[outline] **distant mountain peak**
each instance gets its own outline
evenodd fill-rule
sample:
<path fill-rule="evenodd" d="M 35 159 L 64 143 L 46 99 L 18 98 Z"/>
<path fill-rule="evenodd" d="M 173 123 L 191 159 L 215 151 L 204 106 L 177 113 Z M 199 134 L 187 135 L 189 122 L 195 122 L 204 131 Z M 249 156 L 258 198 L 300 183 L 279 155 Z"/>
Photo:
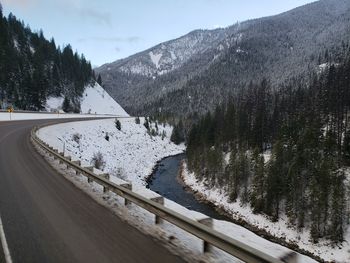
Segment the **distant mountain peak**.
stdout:
<path fill-rule="evenodd" d="M 117 71 L 129 74 L 137 74 L 148 77 L 166 74 L 180 67 L 194 56 L 203 52 L 210 47 L 220 42 L 225 37 L 223 29 L 216 29 L 214 30 L 195 30 L 184 36 L 167 42 L 162 43 L 154 47 L 124 59 L 118 60 L 112 63 L 106 64 L 100 67 L 97 71 L 109 70 Z"/>

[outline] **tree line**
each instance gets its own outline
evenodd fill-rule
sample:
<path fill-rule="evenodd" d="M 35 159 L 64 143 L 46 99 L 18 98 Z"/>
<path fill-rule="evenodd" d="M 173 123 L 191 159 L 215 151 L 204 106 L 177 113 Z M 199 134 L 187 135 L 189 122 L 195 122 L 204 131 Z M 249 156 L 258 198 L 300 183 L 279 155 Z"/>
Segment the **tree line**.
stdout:
<path fill-rule="evenodd" d="M 209 112 L 196 123 L 189 132 L 187 154 L 189 169 L 195 173 L 199 180 L 205 179 L 210 187 L 216 187 L 227 190 L 231 202 L 239 201 L 243 205 L 250 205 L 255 213 L 261 213 L 270 217 L 272 221 L 278 221 L 282 214 L 286 215 L 290 224 L 300 229 L 307 228 L 314 242 L 318 242 L 320 238 L 327 238 L 336 243 L 344 241 L 344 232 L 349 223 L 349 212 L 346 208 L 347 196 L 346 179 L 348 175 L 346 167 L 350 165 L 350 128 L 349 124 L 350 96 L 350 47 L 345 44 L 342 58 L 339 63 L 329 63 L 326 68 L 310 75 L 309 80 L 294 78 L 278 89 L 273 89 L 268 80 L 264 79 L 258 83 L 252 82 L 242 88 L 223 105 L 218 106 L 215 111 Z"/>
<path fill-rule="evenodd" d="M 45 108 L 46 99 L 50 96 L 62 96 L 66 98 L 65 102 L 68 111 L 80 112 L 80 107 L 79 98 L 83 93 L 85 87 L 95 76 L 90 64 L 83 55 L 73 52 L 72 47 L 68 45 L 62 48 L 56 46 L 54 39 L 46 40 L 42 31 L 36 32 L 32 32 L 29 26 L 25 26 L 23 21 L 19 21 L 11 12 L 7 17 L 4 17 L 0 3 L 0 107 L 10 104 L 17 108 L 27 110 L 41 110 Z"/>

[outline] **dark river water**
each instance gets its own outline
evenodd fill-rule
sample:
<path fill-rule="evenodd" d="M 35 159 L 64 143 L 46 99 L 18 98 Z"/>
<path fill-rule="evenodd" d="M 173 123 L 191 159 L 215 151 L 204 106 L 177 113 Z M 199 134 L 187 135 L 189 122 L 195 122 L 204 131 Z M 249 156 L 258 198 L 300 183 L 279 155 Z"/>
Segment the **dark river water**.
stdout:
<path fill-rule="evenodd" d="M 185 153 L 180 155 L 174 156 L 163 159 L 158 166 L 149 182 L 147 187 L 153 191 L 158 193 L 166 198 L 171 200 L 187 208 L 204 214 L 210 217 L 217 219 L 224 220 L 228 220 L 228 218 L 224 216 L 219 214 L 212 205 L 204 203 L 197 201 L 193 194 L 186 191 L 182 184 L 179 182 L 178 175 L 181 160 L 185 159 Z"/>

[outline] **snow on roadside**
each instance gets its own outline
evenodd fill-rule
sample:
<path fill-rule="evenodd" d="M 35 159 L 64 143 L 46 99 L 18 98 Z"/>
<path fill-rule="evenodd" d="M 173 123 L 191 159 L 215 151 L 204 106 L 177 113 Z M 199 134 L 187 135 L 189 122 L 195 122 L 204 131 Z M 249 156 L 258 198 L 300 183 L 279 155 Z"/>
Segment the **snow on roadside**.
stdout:
<path fill-rule="evenodd" d="M 159 133 L 166 132 L 167 137 L 162 140 L 160 136 L 151 137 L 142 123 L 145 119 L 141 118 L 141 124 L 136 124 L 134 118 L 120 119 L 122 129 L 118 131 L 115 126 L 114 119 L 89 121 L 60 124 L 38 130 L 38 136 L 55 148 L 63 150 L 62 141 L 65 141 L 66 154 L 82 161 L 82 165 L 91 165 L 91 159 L 94 153 L 101 151 L 106 162 L 104 171 L 111 174 L 111 181 L 118 181 L 117 176 L 132 182 L 134 191 L 148 198 L 159 195 L 145 188 L 145 178 L 150 174 L 155 163 L 163 157 L 180 153 L 185 149 L 184 145 L 177 146 L 171 143 L 169 139 L 172 127 L 159 125 Z M 196 261 L 211 262 L 241 262 L 221 250 L 214 248 L 212 254 L 202 255 L 202 241 L 190 234 L 169 223 L 165 222 L 159 227 L 153 226 L 154 215 L 134 205 L 126 212 L 131 218 L 128 222 L 135 221 L 137 226 L 158 236 L 160 235 L 181 248 L 182 253 L 195 254 Z M 213 220 L 214 229 L 242 242 L 260 249 L 268 254 L 279 257 L 290 251 L 289 249 L 261 238 L 243 227 L 225 221 Z M 103 194 L 101 186 L 94 184 L 92 191 L 88 183 L 85 188 L 92 192 L 94 196 L 98 195 L 115 209 L 120 212 L 123 206 L 123 199 L 111 193 Z M 195 220 L 207 217 L 200 213 L 192 211 L 172 201 L 165 199 L 165 206 Z M 300 256 L 301 262 L 311 263 L 316 261 L 304 256 Z M 76 141 L 72 138 L 75 133 L 75 138 L 80 137 Z M 79 179 L 79 184 L 83 183 L 84 179 Z M 109 142 L 105 139 L 108 132 Z M 74 179 L 78 180 L 73 172 Z"/>
<path fill-rule="evenodd" d="M 78 159 L 82 161 L 82 165 L 90 166 L 93 157 L 97 152 L 101 152 L 105 163 L 104 172 L 110 173 L 112 181 L 114 177 L 119 177 L 132 182 L 137 185 L 146 185 L 145 178 L 151 174 L 153 168 L 157 161 L 167 156 L 182 153 L 185 149 L 185 145 L 178 146 L 170 142 L 170 137 L 173 127 L 158 125 L 158 134 L 165 132 L 166 136 L 162 141 L 161 136 L 150 136 L 143 124 L 145 118 L 140 118 L 141 124 L 136 124 L 134 118 L 120 118 L 121 126 L 121 131 L 117 130 L 113 119 L 89 121 L 77 122 L 60 124 L 43 128 L 38 131 L 38 136 L 55 148 L 63 150 L 63 145 L 62 141 L 65 141 L 65 147 L 66 155 L 70 155 L 74 159 Z M 72 139 L 75 133 L 80 139 Z M 155 128 L 153 122 L 151 127 Z"/>
<path fill-rule="evenodd" d="M 61 110 L 62 108 L 63 103 L 64 99 L 63 97 L 48 97 L 46 101 L 46 107 L 45 107 L 48 112 L 52 112 L 54 111 Z"/>
<path fill-rule="evenodd" d="M 185 163 L 182 176 L 185 184 L 190 187 L 194 191 L 200 193 L 207 200 L 217 206 L 222 208 L 236 219 L 241 219 L 258 228 L 269 232 L 274 236 L 285 239 L 290 243 L 296 244 L 302 249 L 309 251 L 327 261 L 334 261 L 343 263 L 350 262 L 350 228 L 346 231 L 344 238 L 348 241 L 343 243 L 343 247 L 332 247 L 329 242 L 325 241 L 314 244 L 310 241 L 309 230 L 299 231 L 288 226 L 288 221 L 286 217 L 280 218 L 278 222 L 275 223 L 271 222 L 266 216 L 259 214 L 254 214 L 252 210 L 249 206 L 241 206 L 239 200 L 233 203 L 229 201 L 228 194 L 216 188 L 207 189 L 205 181 L 198 181 L 194 173 L 188 171 L 186 164 Z"/>

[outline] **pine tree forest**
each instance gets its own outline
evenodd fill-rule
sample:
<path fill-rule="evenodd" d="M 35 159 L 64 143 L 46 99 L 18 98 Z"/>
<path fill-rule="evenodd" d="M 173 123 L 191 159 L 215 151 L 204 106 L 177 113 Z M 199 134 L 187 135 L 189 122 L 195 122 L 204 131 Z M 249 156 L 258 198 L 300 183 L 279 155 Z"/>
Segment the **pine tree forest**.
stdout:
<path fill-rule="evenodd" d="M 94 73 L 89 62 L 81 55 L 73 51 L 69 44 L 62 49 L 56 45 L 54 39 L 46 40 L 42 31 L 35 33 L 27 26 L 10 13 L 8 17 L 3 16 L 2 9 L 0 3 L 0 108 L 4 108 L 7 105 L 12 105 L 13 107 L 25 110 L 43 110 L 48 96 L 65 96 L 66 110 L 70 111 L 79 112 L 80 108 L 78 97 L 82 95 L 85 87 L 94 77 Z"/>
<path fill-rule="evenodd" d="M 342 242 L 344 231 L 349 224 L 348 194 L 349 176 L 347 168 L 350 164 L 350 48 L 344 44 L 344 55 L 339 63 L 329 63 L 328 66 L 310 75 L 307 85 L 304 80 L 295 78 L 279 89 L 272 90 L 268 79 L 257 83 L 252 82 L 244 87 L 225 104 L 217 107 L 215 111 L 208 113 L 193 126 L 188 137 L 188 148 L 187 153 L 189 170 L 195 173 L 199 180 L 205 179 L 210 187 L 225 189 L 231 202 L 239 202 L 243 205 L 249 205 L 255 213 L 265 214 L 273 221 L 278 221 L 282 215 L 286 215 L 291 225 L 299 229 L 307 228 L 314 243 L 317 243 L 321 237 L 336 243 Z"/>

